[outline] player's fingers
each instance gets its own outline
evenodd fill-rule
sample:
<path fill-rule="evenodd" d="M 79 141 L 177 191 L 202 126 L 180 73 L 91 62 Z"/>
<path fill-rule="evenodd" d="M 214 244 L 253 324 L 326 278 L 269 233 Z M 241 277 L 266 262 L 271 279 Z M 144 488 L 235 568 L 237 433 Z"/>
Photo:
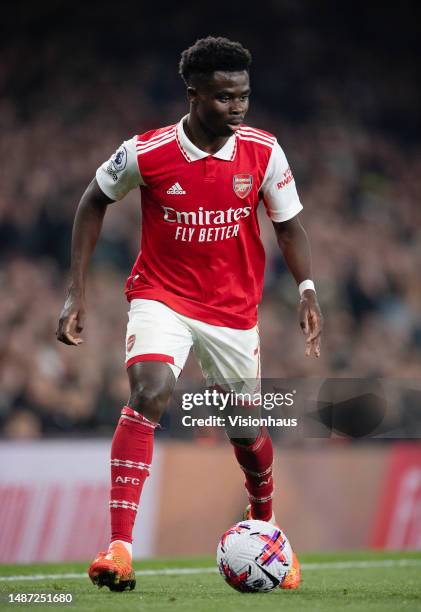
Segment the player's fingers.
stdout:
<path fill-rule="evenodd" d="M 317 357 L 321 356 L 320 355 L 320 348 L 316 348 L 318 347 L 312 342 L 306 342 L 305 352 L 305 356 L 309 357 L 313 354 Z"/>
<path fill-rule="evenodd" d="M 310 331 L 308 340 L 313 341 L 321 335 L 322 329 L 322 321 L 321 317 L 319 317 L 317 313 L 312 310 L 309 314 L 309 325 Z"/>
<path fill-rule="evenodd" d="M 78 346 L 78 345 L 83 343 L 83 339 L 75 337 L 70 334 L 65 334 L 60 337 L 58 337 L 58 340 L 68 345 L 73 345 Z"/>
<path fill-rule="evenodd" d="M 320 349 L 321 333 L 320 329 L 317 333 L 309 334 L 306 339 L 306 343 L 305 356 L 310 356 L 313 352 L 316 357 L 320 357 Z"/>
<path fill-rule="evenodd" d="M 302 312 L 300 310 L 300 325 L 306 337 L 305 355 L 309 356 L 314 352 L 315 356 L 320 356 L 320 338 L 322 330 L 322 318 L 320 312 L 313 308 L 304 308 Z"/>
<path fill-rule="evenodd" d="M 83 340 L 79 337 L 69 333 L 68 332 L 65 336 L 69 341 L 70 344 L 77 346 L 83 343 Z"/>
<path fill-rule="evenodd" d="M 313 342 L 318 338 L 321 336 L 321 330 L 322 329 L 318 328 L 309 333 L 307 340 L 309 342 Z"/>
<path fill-rule="evenodd" d="M 68 316 L 61 317 L 59 321 L 59 325 L 58 329 L 56 333 L 58 340 L 68 345 L 74 345 L 76 346 L 84 342 L 83 340 L 74 335 L 72 329 L 74 325 L 76 317 L 76 314 L 72 314 Z"/>
<path fill-rule="evenodd" d="M 306 343 L 305 355 L 310 357 L 313 353 L 317 358 L 320 357 L 321 351 L 321 334 L 319 333 L 316 338 L 313 339 L 307 338 Z"/>
<path fill-rule="evenodd" d="M 57 339 L 65 344 L 78 346 L 78 345 L 83 343 L 82 339 L 75 336 L 69 332 L 61 332 L 57 329 L 56 335 Z"/>
<path fill-rule="evenodd" d="M 66 335 L 72 335 L 72 332 L 76 325 L 77 317 L 77 312 L 73 312 L 67 316 L 65 319 L 63 329 L 63 333 Z"/>
<path fill-rule="evenodd" d="M 312 342 L 312 346 L 314 354 L 317 358 L 320 357 L 321 351 L 321 337 L 320 335 Z"/>

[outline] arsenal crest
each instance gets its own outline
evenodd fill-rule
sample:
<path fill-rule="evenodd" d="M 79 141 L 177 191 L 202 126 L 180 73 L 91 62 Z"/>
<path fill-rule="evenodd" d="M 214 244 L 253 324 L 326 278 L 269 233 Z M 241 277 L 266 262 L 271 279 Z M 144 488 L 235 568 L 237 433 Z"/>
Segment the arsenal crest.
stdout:
<path fill-rule="evenodd" d="M 130 335 L 127 340 L 127 352 L 130 352 L 132 349 L 134 345 L 136 339 L 136 335 L 134 334 L 132 335 Z"/>
<path fill-rule="evenodd" d="M 247 197 L 251 191 L 252 187 L 253 179 L 252 175 L 246 174 L 238 174 L 233 176 L 233 189 L 235 193 L 239 198 L 243 199 Z"/>

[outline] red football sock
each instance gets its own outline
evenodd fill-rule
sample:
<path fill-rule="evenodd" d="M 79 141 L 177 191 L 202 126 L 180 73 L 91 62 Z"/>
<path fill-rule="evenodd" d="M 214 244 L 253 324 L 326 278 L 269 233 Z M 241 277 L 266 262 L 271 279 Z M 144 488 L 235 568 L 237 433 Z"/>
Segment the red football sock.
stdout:
<path fill-rule="evenodd" d="M 272 516 L 272 505 L 273 483 L 272 475 L 273 453 L 273 449 L 272 442 L 267 429 L 262 427 L 259 435 L 253 444 L 249 446 L 245 446 L 233 443 L 235 454 L 241 468 L 244 472 L 246 477 L 245 486 L 248 492 L 249 499 L 251 506 L 251 512 L 253 519 L 269 521 Z"/>
<path fill-rule="evenodd" d="M 153 453 L 154 431 L 158 424 L 150 421 L 126 405 L 122 411 L 112 442 L 111 451 L 111 484 L 110 503 L 111 525 L 111 541 L 120 540 L 132 543 L 132 532 L 138 508 L 139 501 L 143 485 L 149 473 Z"/>

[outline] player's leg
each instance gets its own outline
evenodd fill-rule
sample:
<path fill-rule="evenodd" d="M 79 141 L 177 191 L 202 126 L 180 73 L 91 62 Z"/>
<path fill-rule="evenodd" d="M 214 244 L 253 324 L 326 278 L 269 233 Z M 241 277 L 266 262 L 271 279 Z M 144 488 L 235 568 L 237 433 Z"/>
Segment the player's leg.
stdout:
<path fill-rule="evenodd" d="M 258 397 L 260 392 L 260 346 L 257 326 L 248 330 L 238 330 L 201 323 L 195 326 L 197 340 L 194 347 L 209 385 L 216 385 L 227 390 L 232 389 L 252 398 Z M 269 521 L 272 517 L 272 506 L 273 484 L 272 475 L 273 451 L 271 438 L 266 428 L 254 427 L 227 427 L 227 434 L 233 445 L 235 456 L 245 476 L 245 485 L 249 498 L 252 518 Z M 237 415 L 260 416 L 259 406 L 250 407 L 238 405 L 234 410 Z"/>
<path fill-rule="evenodd" d="M 126 547 L 131 553 L 132 534 L 143 486 L 150 472 L 152 461 L 155 430 L 167 406 L 176 382 L 174 374 L 167 363 L 143 361 L 133 364 L 127 369 L 130 385 L 130 397 L 123 409 L 113 437 L 111 448 L 111 486 L 110 503 L 111 525 L 111 542 L 120 541 L 127 543 Z"/>
<path fill-rule="evenodd" d="M 248 493 L 250 509 L 250 518 L 267 521 L 273 520 L 273 510 L 272 506 L 273 486 L 272 468 L 273 462 L 273 452 L 272 441 L 266 428 L 262 427 L 257 437 L 253 443 L 247 444 L 247 440 L 243 439 L 231 438 L 231 442 L 234 448 L 234 452 L 238 462 L 245 475 L 245 486 Z"/>
<path fill-rule="evenodd" d="M 151 468 L 155 430 L 167 406 L 179 374 L 187 358 L 192 342 L 190 330 L 178 319 L 178 315 L 161 303 L 148 300 L 135 300 L 131 306 L 127 331 L 126 352 L 126 363 L 130 386 L 130 395 L 127 405 L 123 407 L 113 438 L 111 450 L 111 486 L 110 503 L 111 525 L 111 542 L 108 553 L 100 554 L 90 567 L 89 574 L 95 584 L 108 586 L 112 590 L 122 590 L 134 588 L 134 576 L 131 566 L 131 555 L 132 533 L 143 486 Z"/>
<path fill-rule="evenodd" d="M 201 363 L 202 369 L 210 385 L 215 385 L 223 388 L 260 393 L 260 351 L 258 331 L 257 327 L 250 330 L 237 330 L 200 324 L 194 327 L 198 340 L 195 344 L 195 351 Z M 272 475 L 273 455 L 272 441 L 266 428 L 246 429 L 227 428 L 227 434 L 233 445 L 236 458 L 245 476 L 245 484 L 250 503 L 247 509 L 248 518 L 265 520 L 276 523 L 272 507 L 273 483 Z M 280 587 L 284 589 L 297 589 L 301 580 L 301 570 L 297 556 L 293 552 L 293 565 Z M 250 413 L 246 408 L 239 407 L 236 412 L 243 410 Z"/>

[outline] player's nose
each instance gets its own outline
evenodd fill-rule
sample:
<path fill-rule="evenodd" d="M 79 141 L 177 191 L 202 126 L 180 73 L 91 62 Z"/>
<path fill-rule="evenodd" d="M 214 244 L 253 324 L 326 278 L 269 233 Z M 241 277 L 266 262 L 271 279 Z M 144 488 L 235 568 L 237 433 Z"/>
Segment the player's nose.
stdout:
<path fill-rule="evenodd" d="M 230 108 L 230 115 L 234 116 L 238 116 L 243 114 L 244 113 L 244 109 L 241 103 L 237 103 L 239 104 L 233 104 Z"/>

